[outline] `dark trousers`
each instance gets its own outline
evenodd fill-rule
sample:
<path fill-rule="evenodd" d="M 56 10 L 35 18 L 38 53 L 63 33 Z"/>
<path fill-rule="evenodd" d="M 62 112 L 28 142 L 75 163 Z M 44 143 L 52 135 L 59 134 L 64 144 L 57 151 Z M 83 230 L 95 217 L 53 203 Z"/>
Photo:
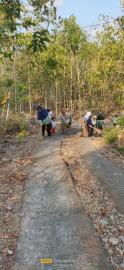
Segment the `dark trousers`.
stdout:
<path fill-rule="evenodd" d="M 91 137 L 92 137 L 94 133 L 94 129 L 93 128 L 88 126 L 88 136 Z"/>
<path fill-rule="evenodd" d="M 51 124 L 44 125 L 43 123 L 42 128 L 42 136 L 46 135 L 45 134 L 45 131 L 47 131 L 48 136 L 51 136 Z"/>

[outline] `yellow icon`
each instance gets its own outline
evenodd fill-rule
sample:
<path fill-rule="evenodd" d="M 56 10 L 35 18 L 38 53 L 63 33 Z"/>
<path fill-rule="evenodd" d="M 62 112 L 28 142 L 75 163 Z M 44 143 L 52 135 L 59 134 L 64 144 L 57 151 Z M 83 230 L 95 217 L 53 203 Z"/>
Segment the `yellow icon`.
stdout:
<path fill-rule="evenodd" d="M 43 258 L 45 259 L 40 259 L 40 263 L 43 264 L 53 264 L 53 259 L 47 258 Z"/>

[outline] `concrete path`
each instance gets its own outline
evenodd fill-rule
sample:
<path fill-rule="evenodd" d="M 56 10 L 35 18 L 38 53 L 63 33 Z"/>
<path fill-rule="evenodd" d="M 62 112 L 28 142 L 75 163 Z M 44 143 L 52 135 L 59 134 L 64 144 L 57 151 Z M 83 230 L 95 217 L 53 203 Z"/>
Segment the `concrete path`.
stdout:
<path fill-rule="evenodd" d="M 56 137 L 57 138 L 44 139 L 36 150 L 36 154 L 34 155 L 35 163 L 31 169 L 29 181 L 27 183 L 25 191 L 22 222 L 20 236 L 18 241 L 16 261 L 14 269 L 17 270 L 39 270 L 43 269 L 64 270 L 109 270 L 113 269 L 107 259 L 107 256 L 102 246 L 100 241 L 95 234 L 93 227 L 81 204 L 80 200 L 73 186 L 72 181 L 64 163 L 62 161 L 59 154 L 60 148 L 60 139 Z M 42 258 L 50 258 L 54 261 L 52 265 L 43 264 Z"/>
<path fill-rule="evenodd" d="M 78 138 L 77 141 L 77 145 L 80 155 L 82 162 L 87 161 L 91 167 L 93 175 L 99 179 L 104 186 L 107 191 L 111 196 L 115 202 L 115 206 L 120 212 L 124 214 L 124 169 L 119 168 L 119 167 L 112 163 L 112 162 L 97 151 L 90 138 Z"/>

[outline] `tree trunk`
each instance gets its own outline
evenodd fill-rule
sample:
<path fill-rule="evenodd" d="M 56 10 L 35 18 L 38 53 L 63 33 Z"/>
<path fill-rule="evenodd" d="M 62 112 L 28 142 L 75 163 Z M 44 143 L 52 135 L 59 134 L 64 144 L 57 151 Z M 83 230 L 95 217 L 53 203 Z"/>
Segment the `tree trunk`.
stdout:
<path fill-rule="evenodd" d="M 78 103 L 79 111 L 79 116 L 80 118 L 82 114 L 81 111 L 82 107 L 81 94 L 81 89 L 80 76 L 80 71 L 77 60 L 76 62 L 77 76 L 78 91 L 78 99 L 79 105 Z"/>
<path fill-rule="evenodd" d="M 56 116 L 58 115 L 58 82 L 56 80 L 55 87 L 55 104 Z"/>
<path fill-rule="evenodd" d="M 10 111 L 10 100 L 8 100 L 7 105 L 6 120 L 8 120 Z"/>
<path fill-rule="evenodd" d="M 73 84 L 72 86 L 73 82 L 73 59 L 71 55 L 71 62 L 70 60 L 71 65 L 71 69 L 70 78 L 70 103 L 69 101 L 70 105 L 70 109 L 72 112 L 73 108 L 73 98 L 72 100 L 73 92 Z"/>
<path fill-rule="evenodd" d="M 46 110 L 48 108 L 47 97 L 46 96 L 46 92 L 45 95 L 45 104 L 44 105 Z"/>
<path fill-rule="evenodd" d="M 27 59 L 28 63 L 28 87 L 29 101 L 29 106 L 30 116 L 32 112 L 32 104 L 31 91 L 31 83 L 30 70 L 29 59 Z"/>
<path fill-rule="evenodd" d="M 19 107 L 20 113 L 22 112 L 22 105 L 21 103 Z"/>
<path fill-rule="evenodd" d="M 15 107 L 15 112 L 17 112 L 17 94 L 16 79 L 16 48 L 15 50 L 16 42 L 16 38 L 14 38 L 13 43 L 13 61 L 12 70 L 13 76 L 12 74 L 14 85 L 14 93 Z"/>
<path fill-rule="evenodd" d="M 1 76 L 3 79 L 4 72 L 3 71 L 3 67 L 1 63 Z M 2 105 L 1 107 L 1 111 L 2 115 L 1 113 L 2 119 L 4 116 L 4 110 Z M 2 86 L 3 96 L 5 92 L 4 86 Z"/>

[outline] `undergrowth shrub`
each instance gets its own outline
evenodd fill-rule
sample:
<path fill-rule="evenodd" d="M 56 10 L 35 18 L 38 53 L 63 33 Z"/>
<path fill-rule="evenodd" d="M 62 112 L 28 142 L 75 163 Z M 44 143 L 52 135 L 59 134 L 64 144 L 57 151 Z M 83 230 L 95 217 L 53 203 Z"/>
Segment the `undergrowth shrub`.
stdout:
<path fill-rule="evenodd" d="M 17 136 L 18 139 L 22 139 L 28 136 L 29 134 L 30 133 L 26 130 L 23 130 L 19 132 Z"/>
<path fill-rule="evenodd" d="M 118 138 L 118 129 L 116 128 L 111 128 L 109 129 L 105 129 L 104 132 L 103 136 L 105 141 L 107 144 L 111 144 L 116 142 Z"/>
<path fill-rule="evenodd" d="M 117 125 L 118 125 L 122 128 L 124 128 L 124 116 L 120 117 L 119 117 L 117 121 Z"/>
<path fill-rule="evenodd" d="M 118 147 L 117 149 L 120 154 L 124 155 L 124 147 Z"/>
<path fill-rule="evenodd" d="M 27 126 L 25 118 L 19 115 L 14 115 L 10 116 L 6 121 L 6 119 L 2 119 L 1 117 L 0 122 L 0 134 L 4 135 L 7 134 L 11 135 L 16 134 L 24 130 L 27 130 Z"/>

